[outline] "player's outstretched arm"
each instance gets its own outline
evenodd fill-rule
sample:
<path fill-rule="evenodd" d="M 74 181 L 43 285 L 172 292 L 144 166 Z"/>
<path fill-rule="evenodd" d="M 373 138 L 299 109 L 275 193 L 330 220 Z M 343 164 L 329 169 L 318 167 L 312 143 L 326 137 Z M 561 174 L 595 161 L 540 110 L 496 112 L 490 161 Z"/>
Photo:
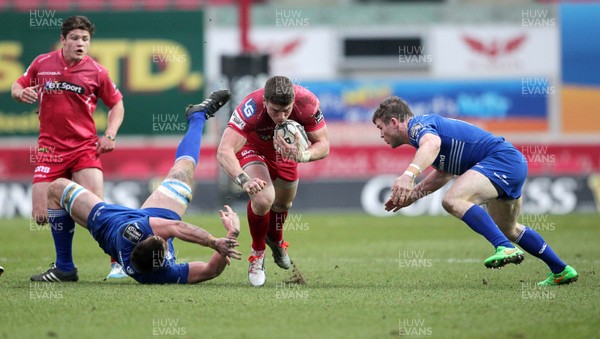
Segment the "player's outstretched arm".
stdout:
<path fill-rule="evenodd" d="M 151 217 L 150 219 L 150 225 L 154 233 L 164 239 L 174 238 L 208 247 L 213 249 L 221 255 L 225 257 L 233 258 L 239 260 L 241 259 L 241 253 L 234 248 L 240 245 L 236 238 L 215 238 L 204 229 L 182 221 Z"/>
<path fill-rule="evenodd" d="M 419 139 L 419 146 L 413 160 L 404 173 L 397 178 L 392 187 L 392 195 L 384 205 L 386 211 L 390 211 L 395 212 L 402 208 L 410 205 L 421 197 L 418 191 L 416 193 L 415 181 L 416 177 L 426 168 L 432 165 L 440 150 L 441 144 L 441 140 L 439 136 L 431 133 L 426 133 Z"/>
<path fill-rule="evenodd" d="M 451 174 L 443 171 L 441 171 L 436 169 L 428 175 L 417 185 L 414 188 L 402 205 L 394 205 L 390 198 L 385 206 L 387 211 L 396 212 L 402 208 L 407 207 L 411 205 L 416 201 L 429 195 L 436 191 L 442 187 L 455 176 Z"/>
<path fill-rule="evenodd" d="M 224 270 L 230 261 L 228 257 L 225 257 L 217 253 L 214 253 L 208 262 L 192 262 L 188 263 L 189 267 L 188 277 L 187 284 L 194 284 L 213 279 L 219 276 Z"/>
<path fill-rule="evenodd" d="M 227 238 L 222 238 L 216 239 L 206 231 L 193 225 L 180 221 L 176 221 L 159 218 L 150 218 L 150 224 L 155 234 L 167 239 L 170 237 L 175 237 L 185 241 L 196 243 L 215 249 L 216 253 L 213 254 L 208 262 L 189 262 L 188 284 L 194 284 L 213 279 L 221 274 L 225 268 L 230 262 L 230 258 L 241 259 L 241 253 L 234 249 L 239 245 L 236 239 L 239 234 L 240 228 L 240 221 L 238 216 L 229 206 L 225 205 L 225 211 L 220 210 L 219 214 L 224 227 L 227 231 Z"/>

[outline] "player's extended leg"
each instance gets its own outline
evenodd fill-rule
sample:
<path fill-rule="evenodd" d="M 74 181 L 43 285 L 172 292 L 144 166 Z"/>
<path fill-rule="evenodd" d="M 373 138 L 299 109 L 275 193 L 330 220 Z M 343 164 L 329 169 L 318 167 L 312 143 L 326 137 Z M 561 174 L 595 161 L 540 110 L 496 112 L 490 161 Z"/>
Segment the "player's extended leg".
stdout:
<path fill-rule="evenodd" d="M 103 173 L 100 169 L 96 168 L 87 168 L 74 172 L 72 175 L 72 181 L 77 183 L 84 187 L 90 192 L 94 194 L 101 199 L 103 199 Z"/>
<path fill-rule="evenodd" d="M 280 267 L 287 270 L 291 265 L 291 261 L 288 255 L 287 250 L 289 244 L 283 240 L 283 232 L 285 221 L 287 217 L 289 208 L 291 208 L 292 203 L 296 196 L 298 185 L 298 180 L 291 182 L 285 181 L 279 178 L 274 181 L 275 195 L 275 199 L 270 212 L 270 221 L 269 230 L 266 239 L 266 243 L 272 250 L 275 263 Z"/>
<path fill-rule="evenodd" d="M 501 231 L 487 212 L 479 205 L 498 197 L 498 193 L 495 187 L 487 177 L 476 171 L 472 170 L 468 170 L 456 180 L 444 197 L 442 203 L 444 209 L 464 222 L 476 232 L 482 235 L 493 245 L 496 250 L 495 254 L 484 261 L 484 265 L 489 268 L 499 268 L 509 263 L 513 263 L 517 264 L 523 261 L 524 255 L 520 249 L 515 248 L 508 238 Z"/>
<path fill-rule="evenodd" d="M 34 222 L 39 225 L 45 224 L 48 222 L 47 199 L 47 192 L 50 182 L 37 182 L 32 184 L 32 218 Z"/>
<path fill-rule="evenodd" d="M 175 212 L 181 217 L 184 215 L 187 208 L 192 199 L 193 176 L 196 163 L 190 159 L 177 157 L 173 166 L 168 173 L 166 178 L 154 191 L 144 203 L 141 208 L 164 208 Z"/>
<path fill-rule="evenodd" d="M 507 237 L 522 247 L 525 251 L 534 256 L 539 258 L 547 264 L 551 271 L 547 279 L 538 284 L 545 286 L 567 284 L 578 280 L 578 275 L 574 268 L 564 263 L 547 244 L 539 233 L 525 225 L 518 223 L 518 219 L 522 203 L 522 197 L 515 200 L 491 200 L 486 205 L 489 213 L 498 226 Z"/>
<path fill-rule="evenodd" d="M 266 238 L 270 222 L 270 211 L 275 199 L 275 190 L 267 167 L 265 163 L 256 161 L 249 163 L 244 167 L 244 171 L 252 178 L 258 178 L 263 180 L 267 183 L 262 191 L 250 196 L 250 200 L 247 207 L 247 215 L 250 232 L 252 239 L 252 248 L 250 257 L 248 258 L 249 264 L 248 274 L 249 282 L 254 286 L 262 286 L 266 283 L 265 263 L 264 265 L 265 258 Z"/>
<path fill-rule="evenodd" d="M 103 201 L 103 200 L 80 185 L 70 180 L 61 178 L 54 181 L 48 188 L 48 206 L 49 210 L 64 209 L 71 216 L 74 221 L 83 227 L 87 229 L 87 220 L 91 211 L 95 205 Z"/>
<path fill-rule="evenodd" d="M 209 97 L 199 104 L 187 106 L 186 115 L 188 123 L 188 130 L 179 144 L 176 151 L 175 162 L 168 174 L 167 177 L 142 205 L 142 208 L 161 208 L 168 209 L 173 211 L 182 217 L 192 199 L 192 191 L 194 170 L 199 160 L 202 133 L 206 120 L 214 115 L 230 99 L 230 92 L 227 90 L 222 90 L 211 93 Z"/>
<path fill-rule="evenodd" d="M 49 209 L 48 205 L 49 187 L 52 182 L 38 182 L 33 184 L 32 189 L 32 215 L 37 224 L 42 224 L 49 223 L 55 249 L 55 261 L 53 265 L 62 272 L 70 272 L 74 271 L 75 267 L 72 256 L 72 245 L 74 234 L 75 224 L 73 220 L 66 211 L 58 207 L 58 209 Z"/>
<path fill-rule="evenodd" d="M 97 204 L 102 201 L 101 199 L 78 184 L 67 179 L 61 178 L 51 183 L 48 187 L 48 208 L 49 222 L 53 231 L 72 233 L 75 221 L 84 227 L 87 227 L 87 219 L 92 208 Z M 46 281 L 50 282 L 71 281 L 78 281 L 77 270 L 71 259 L 70 262 L 73 268 L 66 270 L 62 269 L 55 264 L 52 264 L 50 269 L 45 272 L 31 277 L 31 281 Z M 57 246 L 57 262 L 62 258 L 72 258 L 70 242 L 68 246 L 64 245 L 59 249 Z"/>
<path fill-rule="evenodd" d="M 100 198 L 103 199 L 103 172 L 98 168 L 85 168 L 75 172 L 72 175 L 72 180 L 81 185 Z M 117 259 L 111 257 L 110 262 L 111 268 L 106 278 L 109 279 L 118 279 L 127 277 L 120 264 L 115 260 Z"/>

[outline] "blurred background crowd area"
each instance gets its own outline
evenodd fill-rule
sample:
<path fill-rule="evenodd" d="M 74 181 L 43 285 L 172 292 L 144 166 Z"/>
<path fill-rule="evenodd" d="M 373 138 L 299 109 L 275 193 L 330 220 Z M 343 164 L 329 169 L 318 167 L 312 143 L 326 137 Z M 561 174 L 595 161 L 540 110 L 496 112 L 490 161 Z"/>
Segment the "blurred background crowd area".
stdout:
<path fill-rule="evenodd" d="M 0 199 L 16 201 L 20 194 L 26 197 L 36 157 L 37 118 L 34 106 L 15 103 L 10 97 L 10 86 L 36 56 L 58 47 L 61 21 L 73 13 L 87 15 L 97 26 L 89 54 L 106 67 L 124 96 L 126 116 L 118 137 L 118 149 L 103 158 L 108 188 L 107 200 L 135 206 L 153 187 L 142 182 L 164 175 L 172 163 L 174 148 L 187 127 L 183 111 L 186 104 L 198 102 L 215 88 L 230 88 L 234 94 L 230 105 L 208 124 L 203 140 L 202 161 L 195 174 L 206 193 L 196 207 L 209 202 L 211 195 L 229 189 L 215 161 L 216 147 L 231 112 L 249 92 L 261 87 L 269 75 L 286 75 L 296 84 L 306 87 L 318 96 L 330 132 L 332 152 L 324 161 L 299 165 L 304 185 L 296 205 L 309 209 L 359 209 L 378 214 L 373 202 L 380 202 L 387 187 L 384 180 L 403 171 L 415 151 L 408 147 L 393 151 L 379 139 L 379 133 L 371 121 L 371 114 L 381 100 L 393 94 L 406 99 L 416 114 L 438 114 L 471 122 L 511 141 L 528 158 L 531 178 L 530 210 L 562 213 L 597 210 L 596 198 L 600 192 L 600 121 L 597 117 L 600 104 L 600 38 L 595 34 L 600 28 L 600 4 L 591 2 L 527 1 L 323 1 L 130 1 L 0 1 Z M 95 117 L 100 134 L 106 126 L 106 107 L 100 104 Z M 4 206 L 4 215 L 22 214 L 29 206 L 14 203 L 10 213 Z M 428 210 L 424 202 L 421 213 L 443 213 Z"/>

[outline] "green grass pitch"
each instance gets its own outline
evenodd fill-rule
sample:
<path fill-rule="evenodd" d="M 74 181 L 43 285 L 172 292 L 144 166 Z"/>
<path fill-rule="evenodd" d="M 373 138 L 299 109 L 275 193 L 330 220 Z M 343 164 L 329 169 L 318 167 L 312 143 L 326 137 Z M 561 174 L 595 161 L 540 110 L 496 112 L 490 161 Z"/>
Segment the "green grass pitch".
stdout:
<path fill-rule="evenodd" d="M 246 280 L 247 261 L 234 261 L 221 276 L 212 281 L 190 286 L 141 286 L 129 278 L 117 281 L 103 281 L 109 267 L 109 261 L 86 230 L 78 226 L 73 247 L 80 278 L 78 283 L 50 284 L 30 283 L 29 275 L 43 271 L 54 259 L 50 229 L 30 226 L 27 219 L 0 220 L 0 264 L 6 269 L 0 280 L 0 338 L 152 338 L 163 337 L 210 338 L 371 338 L 416 337 L 447 338 L 528 338 L 559 337 L 582 338 L 600 337 L 600 276 L 599 215 L 546 216 L 535 226 L 557 253 L 580 272 L 579 282 L 556 288 L 539 288 L 534 284 L 544 278 L 549 271 L 541 261 L 528 254 L 522 265 L 511 265 L 500 270 L 488 270 L 483 265 L 483 259 L 492 254 L 492 248 L 485 240 L 459 221 L 449 217 L 402 217 L 376 218 L 360 214 L 301 214 L 291 211 L 285 237 L 291 244 L 289 251 L 307 284 L 296 284 L 293 273 L 277 268 L 269 255 L 267 266 L 267 284 L 261 288 L 252 288 Z M 207 259 L 212 251 L 176 240 L 178 262 Z M 189 216 L 184 219 L 202 226 L 218 237 L 224 233 L 216 215 Z M 250 240 L 246 222 L 242 216 L 241 248 L 246 258 L 249 252 Z"/>

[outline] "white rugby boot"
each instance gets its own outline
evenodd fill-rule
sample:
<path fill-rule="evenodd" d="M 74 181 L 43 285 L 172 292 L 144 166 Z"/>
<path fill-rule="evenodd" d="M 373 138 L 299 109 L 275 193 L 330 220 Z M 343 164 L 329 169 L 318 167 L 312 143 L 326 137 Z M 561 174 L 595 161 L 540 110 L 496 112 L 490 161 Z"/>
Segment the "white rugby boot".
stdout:
<path fill-rule="evenodd" d="M 248 273 L 248 277 L 249 281 L 252 286 L 259 287 L 263 286 L 266 282 L 265 263 L 265 250 L 259 252 L 252 250 L 249 259 L 248 257 L 249 264 Z"/>

